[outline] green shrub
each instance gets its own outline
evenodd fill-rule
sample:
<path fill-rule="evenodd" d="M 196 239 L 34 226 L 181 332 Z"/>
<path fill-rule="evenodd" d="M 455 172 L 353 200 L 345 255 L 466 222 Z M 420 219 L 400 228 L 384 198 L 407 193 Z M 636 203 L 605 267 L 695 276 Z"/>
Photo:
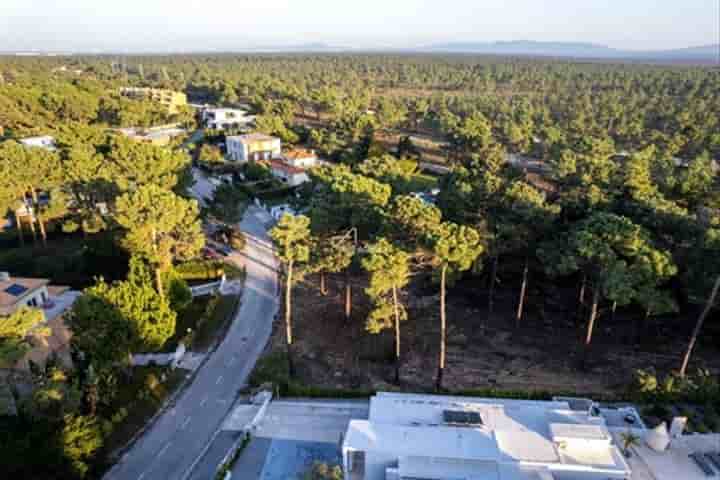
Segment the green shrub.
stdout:
<path fill-rule="evenodd" d="M 222 277 L 224 270 L 224 263 L 219 260 L 195 260 L 178 265 L 174 268 L 180 278 L 187 281 L 198 280 L 214 280 Z"/>

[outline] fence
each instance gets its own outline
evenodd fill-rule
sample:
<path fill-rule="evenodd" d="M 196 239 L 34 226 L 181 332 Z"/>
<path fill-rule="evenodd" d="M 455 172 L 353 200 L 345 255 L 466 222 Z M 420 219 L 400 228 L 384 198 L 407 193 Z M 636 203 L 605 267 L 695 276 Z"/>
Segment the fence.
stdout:
<path fill-rule="evenodd" d="M 217 291 L 222 291 L 226 281 L 226 277 L 223 273 L 223 275 L 219 281 L 209 283 L 191 287 L 190 288 L 193 298 L 206 295 L 209 295 Z"/>

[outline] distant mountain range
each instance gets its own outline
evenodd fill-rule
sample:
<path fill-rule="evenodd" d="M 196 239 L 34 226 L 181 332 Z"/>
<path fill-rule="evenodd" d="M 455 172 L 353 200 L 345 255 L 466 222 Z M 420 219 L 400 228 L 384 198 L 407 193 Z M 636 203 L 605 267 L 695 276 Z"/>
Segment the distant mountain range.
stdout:
<path fill-rule="evenodd" d="M 607 59 L 651 59 L 699 61 L 717 61 L 720 54 L 720 45 L 710 45 L 678 49 L 650 51 L 615 49 L 604 45 L 588 43 L 560 42 L 510 41 L 508 42 L 456 42 L 431 45 L 417 48 L 416 51 L 458 53 L 467 53 L 497 55 L 520 55 L 535 56 Z"/>

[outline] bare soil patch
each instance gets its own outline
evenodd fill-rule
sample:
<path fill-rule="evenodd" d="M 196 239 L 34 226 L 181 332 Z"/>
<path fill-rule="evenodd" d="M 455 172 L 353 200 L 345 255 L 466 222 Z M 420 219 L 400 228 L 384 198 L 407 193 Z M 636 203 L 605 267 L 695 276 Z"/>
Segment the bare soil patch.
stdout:
<path fill-rule="evenodd" d="M 642 312 L 622 311 L 612 321 L 608 306 L 602 306 L 591 348 L 587 352 L 581 343 L 585 332 L 584 315 L 577 316 L 577 284 L 558 285 L 537 277 L 531 281 L 525 316 L 519 327 L 514 326 L 519 285 L 505 282 L 501 274 L 496 289 L 493 315 L 487 315 L 487 276 L 471 277 L 458 282 L 448 291 L 448 358 L 444 386 L 453 391 L 493 388 L 507 390 L 622 396 L 634 379 L 636 369 L 653 367 L 661 373 L 676 368 L 695 318 L 658 317 L 643 324 Z M 401 326 L 402 365 L 400 385 L 394 385 L 393 332 L 389 330 L 376 335 L 366 332 L 364 322 L 371 307 L 363 291 L 367 280 L 362 274 L 351 277 L 353 305 L 351 320 L 346 320 L 344 313 L 345 275 L 328 275 L 328 295 L 320 295 L 318 278 L 311 276 L 294 288 L 294 354 L 297 379 L 301 384 L 320 388 L 429 390 L 433 388 L 439 349 L 439 289 L 429 276 L 417 278 L 404 295 L 410 319 Z M 720 357 L 709 330 L 692 363 L 716 371 L 720 370 Z M 285 352 L 284 323 L 281 315 L 276 323 L 268 352 Z M 508 280 L 519 277 L 506 272 Z"/>

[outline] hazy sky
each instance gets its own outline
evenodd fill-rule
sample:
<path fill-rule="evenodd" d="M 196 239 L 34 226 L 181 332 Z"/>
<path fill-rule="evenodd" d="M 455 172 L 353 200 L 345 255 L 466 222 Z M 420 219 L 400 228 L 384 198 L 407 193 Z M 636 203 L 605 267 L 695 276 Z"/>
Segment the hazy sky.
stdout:
<path fill-rule="evenodd" d="M 438 42 L 515 40 L 570 41 L 600 43 L 619 48 L 658 49 L 714 44 L 719 42 L 720 0 L 0 0 L 0 50 L 38 49 L 154 51 L 229 50 L 258 46 L 302 44 L 320 42 L 360 47 L 401 47 Z"/>

